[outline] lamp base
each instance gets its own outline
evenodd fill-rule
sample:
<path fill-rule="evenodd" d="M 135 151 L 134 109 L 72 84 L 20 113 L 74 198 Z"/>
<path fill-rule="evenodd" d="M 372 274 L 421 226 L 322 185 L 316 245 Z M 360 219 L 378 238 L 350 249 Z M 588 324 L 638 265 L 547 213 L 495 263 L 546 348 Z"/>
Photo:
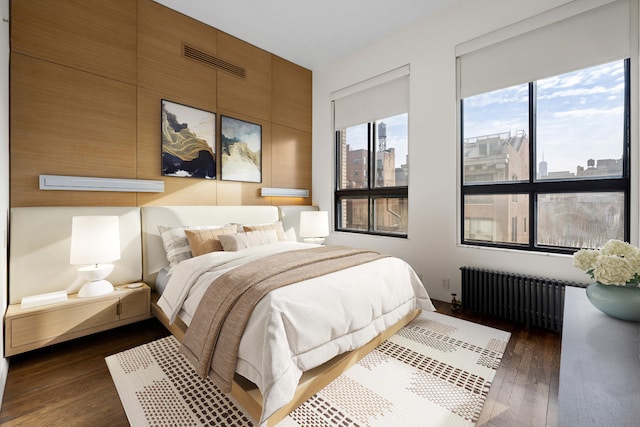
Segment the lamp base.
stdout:
<path fill-rule="evenodd" d="M 309 243 L 322 245 L 323 244 L 325 239 L 321 237 L 317 237 L 319 238 L 305 238 L 303 239 L 305 243 Z"/>
<path fill-rule="evenodd" d="M 78 269 L 79 275 L 86 280 L 87 280 L 78 293 L 78 297 L 93 297 L 107 294 L 113 292 L 114 288 L 112 284 L 105 279 L 111 272 L 114 268 L 114 264 L 97 264 L 84 267 Z"/>
<path fill-rule="evenodd" d="M 78 293 L 78 297 L 92 297 L 104 295 L 110 293 L 114 291 L 114 287 L 109 281 L 105 280 L 96 280 L 84 284 Z"/>

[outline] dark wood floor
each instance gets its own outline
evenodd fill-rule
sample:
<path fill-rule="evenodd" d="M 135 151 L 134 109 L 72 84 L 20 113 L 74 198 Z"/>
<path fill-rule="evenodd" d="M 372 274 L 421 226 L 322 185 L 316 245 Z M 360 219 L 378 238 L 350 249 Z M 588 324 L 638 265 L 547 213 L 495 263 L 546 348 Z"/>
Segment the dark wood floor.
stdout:
<path fill-rule="evenodd" d="M 167 331 L 154 319 L 12 357 L 0 416 L 0 426 L 128 426 L 128 422 L 104 360 L 107 356 L 167 335 Z M 491 426 L 557 426 L 557 404 L 561 338 L 559 334 L 526 327 L 476 315 L 451 311 L 448 304 L 435 301 L 439 312 L 484 324 L 511 332 L 511 338 L 500 367 L 497 372 L 478 425 Z"/>

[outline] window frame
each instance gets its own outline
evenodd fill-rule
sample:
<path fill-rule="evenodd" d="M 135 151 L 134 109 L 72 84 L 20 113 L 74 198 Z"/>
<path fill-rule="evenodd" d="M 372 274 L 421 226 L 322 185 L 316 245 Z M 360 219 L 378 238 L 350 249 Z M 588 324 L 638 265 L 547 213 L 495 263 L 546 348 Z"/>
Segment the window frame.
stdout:
<path fill-rule="evenodd" d="M 404 186 L 382 187 L 375 187 L 376 173 L 370 173 L 375 170 L 376 164 L 375 152 L 377 132 L 375 121 L 366 122 L 367 126 L 367 188 L 340 189 L 340 177 L 342 169 L 341 159 L 342 155 L 341 130 L 334 130 L 335 146 L 335 167 L 336 173 L 335 177 L 334 200 L 334 217 L 335 231 L 400 238 L 408 238 L 408 229 L 403 233 L 392 233 L 375 230 L 375 215 L 374 202 L 376 199 L 391 198 L 405 198 L 408 205 L 408 185 Z M 343 225 L 343 219 L 341 215 L 342 209 L 341 203 L 346 199 L 356 199 L 367 199 L 367 230 L 345 228 Z"/>
<path fill-rule="evenodd" d="M 509 181 L 485 183 L 464 183 L 464 117 L 463 98 L 459 100 L 460 119 L 459 124 L 460 176 L 460 242 L 464 245 L 522 250 L 526 251 L 565 254 L 571 254 L 581 248 L 543 245 L 537 245 L 537 195 L 542 194 L 619 192 L 624 195 L 623 215 L 624 219 L 624 240 L 628 242 L 630 237 L 631 181 L 630 175 L 631 143 L 631 62 L 628 57 L 624 61 L 625 90 L 624 97 L 623 147 L 622 154 L 623 169 L 621 178 L 588 178 L 576 180 L 546 179 L 542 180 L 536 179 L 536 131 L 535 127 L 536 107 L 536 82 L 529 82 L 529 154 L 529 181 Z M 529 211 L 527 225 L 529 232 L 528 244 L 472 240 L 465 239 L 465 197 L 471 195 L 488 195 L 519 194 L 529 194 Z"/>

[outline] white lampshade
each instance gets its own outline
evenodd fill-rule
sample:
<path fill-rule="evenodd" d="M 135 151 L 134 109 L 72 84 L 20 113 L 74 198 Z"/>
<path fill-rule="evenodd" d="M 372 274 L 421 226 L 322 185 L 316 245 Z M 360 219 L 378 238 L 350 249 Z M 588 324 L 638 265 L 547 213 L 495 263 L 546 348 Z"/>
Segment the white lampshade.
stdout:
<path fill-rule="evenodd" d="M 70 259 L 71 265 L 80 265 L 104 263 L 120 259 L 120 251 L 119 220 L 117 216 L 76 216 L 72 218 L 72 229 Z"/>
<path fill-rule="evenodd" d="M 300 226 L 299 235 L 304 238 L 305 241 L 317 243 L 322 243 L 325 237 L 329 235 L 328 211 L 302 211 L 300 214 Z"/>
<path fill-rule="evenodd" d="M 72 226 L 70 260 L 71 265 L 87 265 L 78 270 L 80 275 L 88 281 L 79 291 L 78 296 L 85 297 L 102 295 L 113 291 L 113 285 L 104 279 L 110 274 L 114 266 L 106 263 L 120 259 L 120 247 L 119 220 L 117 216 L 74 216 L 72 220 Z"/>

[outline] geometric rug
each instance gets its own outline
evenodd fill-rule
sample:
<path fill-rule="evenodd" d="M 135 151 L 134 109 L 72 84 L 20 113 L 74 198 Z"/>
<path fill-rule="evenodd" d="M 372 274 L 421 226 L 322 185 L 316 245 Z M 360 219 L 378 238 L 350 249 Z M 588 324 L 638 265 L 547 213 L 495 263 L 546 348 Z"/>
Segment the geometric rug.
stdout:
<path fill-rule="evenodd" d="M 297 408 L 279 423 L 277 427 L 345 426 L 474 426 L 478 419 L 510 336 L 508 332 L 433 312 L 425 312 L 381 344 L 337 378 Z M 207 379 L 201 379 L 182 355 L 177 352 L 179 344 L 172 335 L 108 357 L 106 361 L 131 426 L 254 426 L 256 422 L 233 397 L 222 392 Z"/>

